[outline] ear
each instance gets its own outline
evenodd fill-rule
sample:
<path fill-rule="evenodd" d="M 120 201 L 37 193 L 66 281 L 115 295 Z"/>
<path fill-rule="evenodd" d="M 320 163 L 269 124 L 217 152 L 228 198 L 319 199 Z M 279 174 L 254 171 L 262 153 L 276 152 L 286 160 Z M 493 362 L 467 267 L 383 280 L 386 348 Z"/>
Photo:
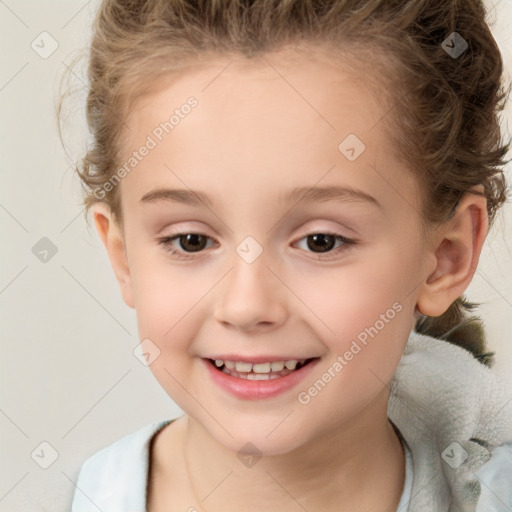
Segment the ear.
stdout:
<path fill-rule="evenodd" d="M 106 248 L 114 272 L 121 289 L 122 296 L 125 303 L 130 307 L 134 308 L 132 284 L 126 252 L 124 238 L 120 228 L 114 219 L 110 209 L 106 203 L 98 202 L 91 207 L 96 228 L 101 239 Z"/>
<path fill-rule="evenodd" d="M 434 317 L 442 315 L 456 299 L 462 295 L 470 283 L 476 270 L 481 252 L 488 230 L 487 197 L 466 192 L 461 198 L 454 214 L 451 219 L 438 227 L 433 236 L 430 256 L 436 265 L 434 270 L 421 285 L 417 301 L 417 308 L 423 315 Z M 471 189 L 483 193 L 483 186 L 479 185 Z"/>

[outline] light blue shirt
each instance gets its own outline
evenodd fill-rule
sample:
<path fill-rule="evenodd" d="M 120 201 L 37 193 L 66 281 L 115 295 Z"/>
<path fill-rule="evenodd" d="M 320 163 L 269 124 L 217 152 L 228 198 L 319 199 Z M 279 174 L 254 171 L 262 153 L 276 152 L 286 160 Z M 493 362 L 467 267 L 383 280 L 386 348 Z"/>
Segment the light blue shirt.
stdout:
<path fill-rule="evenodd" d="M 152 437 L 172 420 L 166 420 L 145 426 L 137 431 L 122 438 L 111 445 L 101 450 L 85 461 L 80 472 L 72 505 L 72 512 L 142 512 L 146 512 L 147 478 L 149 466 L 150 444 Z M 512 447 L 506 445 L 495 449 L 491 460 L 477 472 L 477 476 L 484 483 L 477 510 L 479 512 L 510 512 L 512 503 Z M 409 512 L 413 510 L 409 505 L 414 477 L 413 472 L 412 454 L 407 444 L 403 442 L 405 457 L 405 476 L 404 489 L 396 512 Z"/>

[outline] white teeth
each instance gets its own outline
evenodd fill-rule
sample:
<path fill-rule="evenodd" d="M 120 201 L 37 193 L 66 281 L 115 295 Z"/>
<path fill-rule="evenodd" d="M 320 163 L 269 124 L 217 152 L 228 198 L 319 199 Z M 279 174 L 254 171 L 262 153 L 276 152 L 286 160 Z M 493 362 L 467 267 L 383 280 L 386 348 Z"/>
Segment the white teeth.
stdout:
<path fill-rule="evenodd" d="M 269 374 L 246 373 L 245 376 L 239 378 L 250 380 L 271 380 L 275 379 L 280 378 L 280 375 L 274 374 L 269 373 Z M 223 367 L 222 372 L 223 372 L 229 375 L 230 375 L 230 371 Z"/>
<path fill-rule="evenodd" d="M 252 365 L 252 371 L 255 373 L 269 373 L 271 368 L 271 363 L 266 362 L 268 363 L 264 363 L 256 364 Z"/>
<path fill-rule="evenodd" d="M 239 372 L 251 372 L 252 367 L 252 363 L 236 362 L 235 365 L 236 371 Z"/>
<path fill-rule="evenodd" d="M 271 368 L 274 372 L 283 370 L 285 364 L 284 361 L 281 361 L 277 362 L 272 362 L 271 364 Z"/>
<path fill-rule="evenodd" d="M 268 380 L 270 379 L 270 375 L 268 374 L 260 374 L 250 373 L 247 375 L 247 379 L 250 380 Z"/>
<path fill-rule="evenodd" d="M 296 360 L 294 359 L 286 361 L 279 361 L 260 363 L 253 364 L 239 361 L 238 362 L 226 360 L 215 359 L 215 365 L 220 368 L 223 364 L 227 370 L 235 370 L 240 373 L 248 373 L 252 372 L 255 374 L 268 374 L 271 372 L 279 372 L 286 368 L 289 370 L 295 370 L 298 363 L 303 363 L 307 360 Z"/>

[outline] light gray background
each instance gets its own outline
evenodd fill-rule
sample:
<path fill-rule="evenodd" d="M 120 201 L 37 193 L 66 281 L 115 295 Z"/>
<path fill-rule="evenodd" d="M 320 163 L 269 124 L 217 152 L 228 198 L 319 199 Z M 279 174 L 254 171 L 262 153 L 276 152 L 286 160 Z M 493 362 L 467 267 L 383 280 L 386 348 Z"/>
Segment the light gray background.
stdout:
<path fill-rule="evenodd" d="M 124 305 L 104 248 L 93 227 L 88 228 L 82 213 L 80 189 L 59 142 L 54 111 L 61 73 L 76 51 L 86 44 L 97 1 L 42 1 L 0 0 L 0 32 L 3 59 L 0 71 L 1 144 L 0 221 L 3 244 L 0 279 L 1 350 L 0 438 L 1 442 L 0 511 L 68 511 L 80 464 L 93 452 L 151 422 L 180 415 L 181 411 L 168 397 L 150 373 L 131 353 L 139 342 L 134 311 Z M 498 354 L 495 370 L 506 376 L 512 385 L 512 344 L 509 332 L 512 315 L 512 209 L 509 203 L 499 218 L 487 241 L 478 270 L 468 292 L 469 299 L 484 303 L 478 310 L 485 320 L 491 348 Z M 509 79 L 512 66 L 512 37 L 508 29 L 512 15 L 511 0 L 489 1 L 493 31 L 503 53 Z M 83 62 L 73 85 L 83 89 L 72 101 L 76 106 L 70 113 L 68 123 L 83 123 L 84 70 Z M 42 237 L 49 237 L 58 252 L 44 264 L 31 251 Z M 77 151 L 83 150 L 84 124 L 80 130 L 66 132 L 66 140 Z M 50 49 L 51 40 L 41 34 L 45 30 L 58 42 L 57 50 L 44 59 L 30 46 L 35 39 L 41 53 Z M 52 450 L 41 442 L 49 442 L 59 456 L 47 470 L 38 465 L 50 462 Z M 512 111 L 510 102 L 502 124 L 510 134 Z M 510 184 L 512 180 L 510 167 L 507 172 Z"/>

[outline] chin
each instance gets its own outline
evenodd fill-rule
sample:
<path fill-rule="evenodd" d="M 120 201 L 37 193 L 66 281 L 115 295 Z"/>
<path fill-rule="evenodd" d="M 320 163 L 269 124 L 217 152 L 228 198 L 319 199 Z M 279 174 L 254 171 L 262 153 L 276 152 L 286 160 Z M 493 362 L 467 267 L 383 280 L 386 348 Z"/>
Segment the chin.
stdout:
<path fill-rule="evenodd" d="M 284 425 L 275 429 L 279 422 L 272 422 L 272 428 L 257 428 L 243 429 L 245 428 L 236 429 L 230 428 L 229 431 L 233 438 L 223 431 L 220 437 L 216 440 L 226 448 L 240 455 L 255 456 L 270 456 L 286 454 L 299 449 L 303 443 L 307 442 L 303 433 L 299 436 L 294 432 L 290 432 Z"/>

